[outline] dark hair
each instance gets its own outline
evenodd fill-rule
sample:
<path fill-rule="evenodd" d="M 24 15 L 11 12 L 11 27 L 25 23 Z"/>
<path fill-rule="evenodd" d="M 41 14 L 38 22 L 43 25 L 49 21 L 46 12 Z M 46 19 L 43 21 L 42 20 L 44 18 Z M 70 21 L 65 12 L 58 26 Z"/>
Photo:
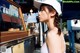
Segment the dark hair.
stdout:
<path fill-rule="evenodd" d="M 58 28 L 58 35 L 61 35 L 61 30 L 59 26 L 59 23 L 60 19 L 57 12 L 56 13 L 54 21 L 54 26 Z M 48 8 L 49 12 L 51 12 L 55 10 L 56 11 L 51 5 L 46 4 L 42 4 L 40 7 L 40 11 L 42 7 L 42 6 L 46 6 Z"/>

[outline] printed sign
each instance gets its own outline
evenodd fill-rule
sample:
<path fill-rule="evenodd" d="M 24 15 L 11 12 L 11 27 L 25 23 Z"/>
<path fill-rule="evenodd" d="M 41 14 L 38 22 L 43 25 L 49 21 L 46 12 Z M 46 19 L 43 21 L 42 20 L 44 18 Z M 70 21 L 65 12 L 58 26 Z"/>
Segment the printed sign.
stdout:
<path fill-rule="evenodd" d="M 80 30 L 80 20 L 73 19 L 75 20 L 71 20 L 72 31 L 73 30 Z"/>
<path fill-rule="evenodd" d="M 12 47 L 13 53 L 24 53 L 24 42 L 20 43 Z"/>

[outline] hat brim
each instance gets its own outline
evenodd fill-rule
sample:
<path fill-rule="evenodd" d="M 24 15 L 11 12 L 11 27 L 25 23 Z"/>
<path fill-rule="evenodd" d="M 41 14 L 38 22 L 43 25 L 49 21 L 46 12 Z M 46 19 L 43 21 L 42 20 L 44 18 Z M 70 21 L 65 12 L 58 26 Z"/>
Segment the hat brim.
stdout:
<path fill-rule="evenodd" d="M 34 1 L 34 6 L 38 9 L 39 9 L 42 3 L 41 1 Z"/>

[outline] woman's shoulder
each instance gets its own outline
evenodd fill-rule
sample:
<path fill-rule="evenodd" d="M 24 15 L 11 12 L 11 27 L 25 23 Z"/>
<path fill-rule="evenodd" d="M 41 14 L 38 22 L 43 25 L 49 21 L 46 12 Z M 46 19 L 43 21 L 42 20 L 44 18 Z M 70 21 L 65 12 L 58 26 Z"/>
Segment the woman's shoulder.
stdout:
<path fill-rule="evenodd" d="M 47 37 L 52 38 L 54 38 L 57 37 L 55 38 L 64 37 L 64 35 L 62 31 L 60 35 L 59 35 L 56 30 L 51 30 L 53 31 L 50 31 L 47 33 Z"/>
<path fill-rule="evenodd" d="M 53 31 L 49 31 L 47 34 L 48 39 L 49 38 L 53 38 L 58 37 L 58 36 L 57 32 L 52 30 Z"/>

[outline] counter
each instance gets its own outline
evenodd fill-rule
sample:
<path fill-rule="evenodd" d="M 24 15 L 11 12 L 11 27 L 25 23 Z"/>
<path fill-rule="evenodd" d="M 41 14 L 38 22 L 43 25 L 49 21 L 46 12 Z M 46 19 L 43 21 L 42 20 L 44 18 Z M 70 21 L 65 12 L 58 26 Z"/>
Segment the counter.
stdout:
<path fill-rule="evenodd" d="M 11 31 L 13 32 L 9 31 L 11 32 L 7 31 L 5 32 L 0 32 L 1 34 L 0 36 L 1 38 L 0 42 L 1 40 L 0 44 L 1 44 L 12 41 L 17 40 L 19 40 L 27 38 L 32 36 L 33 35 L 29 36 L 27 33 L 27 31 Z"/>

